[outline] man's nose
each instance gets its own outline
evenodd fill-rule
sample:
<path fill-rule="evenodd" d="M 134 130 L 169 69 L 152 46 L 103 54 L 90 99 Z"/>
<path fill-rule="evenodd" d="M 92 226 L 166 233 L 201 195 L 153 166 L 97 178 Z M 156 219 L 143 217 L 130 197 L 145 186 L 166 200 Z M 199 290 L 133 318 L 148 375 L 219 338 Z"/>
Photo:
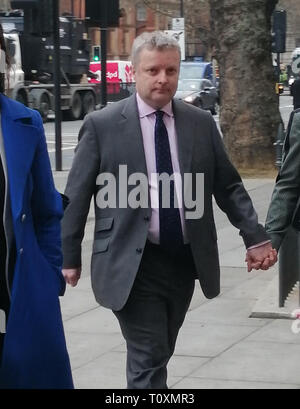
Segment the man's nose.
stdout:
<path fill-rule="evenodd" d="M 161 71 L 159 74 L 158 81 L 160 83 L 166 83 L 167 81 L 167 75 L 165 71 Z"/>

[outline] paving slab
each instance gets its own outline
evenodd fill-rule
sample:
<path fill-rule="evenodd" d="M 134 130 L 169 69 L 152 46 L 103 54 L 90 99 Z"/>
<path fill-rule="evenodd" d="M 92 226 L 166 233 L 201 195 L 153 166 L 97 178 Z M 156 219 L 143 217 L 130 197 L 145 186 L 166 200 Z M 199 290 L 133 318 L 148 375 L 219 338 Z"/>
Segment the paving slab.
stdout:
<path fill-rule="evenodd" d="M 235 389 L 276 389 L 299 389 L 299 385 L 293 384 L 270 383 L 264 382 L 260 382 L 240 381 L 236 380 L 234 381 L 222 379 L 205 379 L 189 377 L 178 381 L 174 386 L 174 388 L 179 389 Z"/>
<path fill-rule="evenodd" d="M 108 309 L 99 306 L 92 310 L 83 313 L 73 318 L 65 320 L 64 326 L 67 333 L 71 332 L 88 333 L 86 334 L 119 333 L 120 331 L 119 324 L 116 318 L 112 312 Z"/>
<path fill-rule="evenodd" d="M 101 356 L 73 371 L 75 388 L 80 389 L 126 389 L 126 378 L 125 374 L 126 360 L 126 354 L 121 352 L 111 352 Z"/>
<path fill-rule="evenodd" d="M 300 331 L 296 332 L 293 329 L 293 321 L 284 319 L 275 319 L 268 324 L 262 328 L 260 328 L 252 334 L 247 337 L 247 341 L 262 342 L 280 343 L 281 344 L 295 344 L 300 345 Z M 290 346 L 286 345 L 286 349 Z"/>
<path fill-rule="evenodd" d="M 221 251 L 219 255 L 220 264 L 223 268 L 223 266 L 230 267 L 244 267 L 244 269 L 246 265 L 245 261 L 246 251 L 244 245 L 240 242 L 240 246 L 228 251 L 224 252 Z"/>
<path fill-rule="evenodd" d="M 208 358 L 201 357 L 197 356 L 192 356 L 180 355 L 175 352 L 168 365 L 168 372 L 169 376 L 176 377 L 182 377 L 182 378 L 187 376 L 192 372 L 199 368 L 208 361 Z"/>
<path fill-rule="evenodd" d="M 246 271 L 244 274 L 247 274 L 247 279 L 240 284 L 238 284 L 233 288 L 223 292 L 223 297 L 233 299 L 247 299 L 252 300 L 256 302 L 265 292 L 269 285 L 270 281 L 270 273 L 268 273 L 268 278 L 264 273 L 266 272 L 260 272 L 261 277 L 258 276 L 254 277 Z M 273 270 L 272 275 L 276 274 Z"/>
<path fill-rule="evenodd" d="M 84 313 L 99 307 L 98 303 L 95 300 L 93 295 L 90 291 L 86 290 L 82 290 L 70 288 L 71 291 L 68 290 L 64 296 L 60 298 L 60 302 L 62 311 L 63 319 L 67 320 L 75 317 L 80 314 Z"/>
<path fill-rule="evenodd" d="M 205 297 L 205 296 L 202 291 L 199 281 L 197 281 L 196 280 L 194 293 L 188 310 L 189 311 L 191 311 L 208 302 L 210 301 Z"/>
<path fill-rule="evenodd" d="M 251 326 L 264 326 L 269 320 L 263 319 L 249 318 L 253 307 L 253 300 L 243 299 L 230 299 L 220 296 L 204 304 L 199 308 L 190 312 L 189 313 L 186 318 L 187 321 L 202 323 L 230 325 Z"/>
<path fill-rule="evenodd" d="M 189 318 L 183 325 L 178 337 L 175 352 L 176 355 L 207 357 L 215 357 L 237 343 L 257 330 L 256 326 L 223 325 L 219 323 L 211 324 L 213 323 L 204 323 L 192 321 Z M 201 311 L 199 311 L 199 315 L 201 315 Z"/>
<path fill-rule="evenodd" d="M 220 274 L 221 282 L 221 288 L 224 289 L 231 289 L 237 285 L 241 284 L 249 279 L 249 275 L 247 271 L 246 267 L 234 267 L 222 266 L 221 269 L 221 276 Z M 253 275 L 254 276 L 255 272 Z"/>
<path fill-rule="evenodd" d="M 218 357 L 201 366 L 198 370 L 193 373 L 193 377 L 207 378 L 212 379 L 221 379 L 235 381 L 243 381 L 260 382 L 298 385 L 300 388 L 300 368 L 297 357 L 300 355 L 300 345 L 289 344 L 288 349 L 286 343 L 257 342 L 241 341 Z"/>
<path fill-rule="evenodd" d="M 73 370 L 77 369 L 88 364 L 98 358 L 104 355 L 109 353 L 116 347 L 124 344 L 123 336 L 119 333 L 104 333 L 98 334 L 77 332 L 73 332 L 69 331 L 67 338 L 67 345 L 69 353 L 71 365 Z M 118 352 L 115 349 L 114 352 Z"/>

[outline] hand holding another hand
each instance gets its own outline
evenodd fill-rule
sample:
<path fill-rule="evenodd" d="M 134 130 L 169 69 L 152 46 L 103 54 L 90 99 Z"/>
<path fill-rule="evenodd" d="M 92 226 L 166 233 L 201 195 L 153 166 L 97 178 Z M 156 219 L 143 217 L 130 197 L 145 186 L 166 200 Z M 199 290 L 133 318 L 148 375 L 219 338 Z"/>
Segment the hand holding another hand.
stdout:
<path fill-rule="evenodd" d="M 267 270 L 277 262 L 277 251 L 273 249 L 270 242 L 254 248 L 252 248 L 247 250 L 246 257 L 245 261 L 247 262 L 248 272 L 252 271 L 252 269 L 260 270 Z"/>
<path fill-rule="evenodd" d="M 65 279 L 66 283 L 70 284 L 73 288 L 74 287 L 76 286 L 81 275 L 81 267 L 76 267 L 78 268 L 74 268 L 62 269 L 62 273 Z"/>

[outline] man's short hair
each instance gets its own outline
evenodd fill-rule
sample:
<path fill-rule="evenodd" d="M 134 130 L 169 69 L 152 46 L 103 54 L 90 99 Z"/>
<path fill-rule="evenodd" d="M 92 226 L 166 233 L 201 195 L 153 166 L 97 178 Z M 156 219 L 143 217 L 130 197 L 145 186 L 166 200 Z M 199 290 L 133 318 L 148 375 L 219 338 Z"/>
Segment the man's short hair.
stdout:
<path fill-rule="evenodd" d="M 174 49 L 178 51 L 179 55 L 181 55 L 181 51 L 180 46 L 177 40 L 169 35 L 168 35 L 161 31 L 154 31 L 152 32 L 143 32 L 140 36 L 136 37 L 133 43 L 132 48 L 131 58 L 133 66 L 136 66 L 140 54 L 143 49 L 152 50 L 156 49 L 162 51 L 166 49 Z"/>

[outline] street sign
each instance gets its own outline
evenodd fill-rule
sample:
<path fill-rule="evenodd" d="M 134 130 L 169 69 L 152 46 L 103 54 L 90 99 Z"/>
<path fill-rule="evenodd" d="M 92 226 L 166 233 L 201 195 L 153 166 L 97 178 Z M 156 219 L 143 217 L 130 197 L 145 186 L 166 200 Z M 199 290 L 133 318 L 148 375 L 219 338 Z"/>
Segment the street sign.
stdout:
<path fill-rule="evenodd" d="M 177 40 L 180 46 L 181 50 L 181 60 L 185 60 L 185 34 L 184 30 L 167 30 L 163 32 Z"/>
<path fill-rule="evenodd" d="M 172 18 L 172 30 L 184 30 L 185 26 L 184 28 L 184 18 Z"/>

